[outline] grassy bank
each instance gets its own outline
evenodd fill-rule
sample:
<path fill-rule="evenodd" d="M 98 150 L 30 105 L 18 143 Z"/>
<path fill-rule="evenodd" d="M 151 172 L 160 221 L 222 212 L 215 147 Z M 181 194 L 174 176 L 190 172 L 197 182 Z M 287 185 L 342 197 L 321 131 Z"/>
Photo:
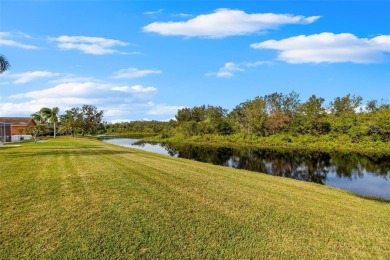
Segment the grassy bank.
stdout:
<path fill-rule="evenodd" d="M 390 259 L 390 203 L 366 199 L 341 190 L 288 179 L 168 157 L 110 145 L 92 139 L 60 138 L 48 142 L 23 144 L 19 147 L 0 148 L 1 173 L 0 182 L 0 259 L 26 258 L 78 259 L 83 258 L 97 259 L 168 258 L 227 258 L 231 259 L 268 258 L 331 258 Z"/>
<path fill-rule="evenodd" d="M 352 140 L 349 136 L 343 135 L 335 136 L 329 135 L 317 136 L 307 135 L 303 136 L 281 135 L 274 135 L 267 137 L 262 137 L 251 135 L 235 134 L 226 136 L 211 134 L 207 135 L 186 137 L 180 134 L 175 135 L 170 137 L 166 137 L 161 135 L 143 138 L 146 140 L 161 142 L 165 142 L 194 144 L 198 144 L 215 146 L 238 147 L 268 148 L 277 149 L 308 150 L 313 151 L 332 152 L 355 153 L 366 155 L 375 154 L 390 155 L 390 142 L 375 141 L 368 139 L 363 139 L 358 142 Z"/>

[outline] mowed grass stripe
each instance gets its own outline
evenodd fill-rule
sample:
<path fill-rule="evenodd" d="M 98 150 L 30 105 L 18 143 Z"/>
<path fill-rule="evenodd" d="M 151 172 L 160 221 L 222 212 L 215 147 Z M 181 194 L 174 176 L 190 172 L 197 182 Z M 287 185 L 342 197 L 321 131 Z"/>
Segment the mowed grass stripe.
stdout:
<path fill-rule="evenodd" d="M 9 149 L 0 149 L 0 159 L 6 170 L 0 174 L 1 215 L 0 230 L 0 258 L 87 258 L 91 259 L 102 258 L 122 259 L 141 258 L 256 258 L 260 257 L 285 258 L 389 258 L 390 208 L 388 203 L 363 199 L 344 191 L 312 184 L 245 171 L 226 168 L 109 145 L 93 140 L 74 138 L 60 138 L 46 143 L 25 144 L 21 147 Z"/>
<path fill-rule="evenodd" d="M 358 197 L 353 204 L 345 204 L 345 202 L 338 200 L 332 202 L 332 193 L 334 193 L 334 189 L 326 188 L 322 190 L 328 191 L 327 197 L 320 197 L 323 199 L 319 200 L 316 193 L 313 197 L 316 202 L 313 207 L 306 203 L 313 199 L 312 199 L 301 196 L 299 187 L 313 187 L 313 185 L 289 180 L 290 182 L 295 184 L 299 183 L 301 185 L 293 185 L 296 192 L 291 192 L 291 188 L 289 186 L 283 185 L 279 192 L 279 195 L 284 195 L 283 197 L 278 196 L 275 200 L 273 196 L 265 198 L 263 195 L 260 199 L 257 192 L 261 188 L 264 192 L 264 183 L 258 185 L 257 189 L 252 188 L 249 191 L 247 186 L 237 187 L 239 191 L 245 192 L 248 199 L 248 195 L 253 194 L 255 195 L 248 201 L 260 203 L 255 206 L 263 205 L 268 201 L 271 207 L 279 207 L 279 210 L 284 213 L 284 216 L 295 212 L 297 219 L 301 219 L 306 220 L 305 216 L 319 215 L 320 221 L 331 213 L 333 219 L 348 220 L 344 222 L 343 230 L 346 234 L 345 242 L 349 243 L 348 233 L 350 233 L 350 230 L 356 228 L 350 223 L 350 219 L 354 217 L 357 222 L 361 221 L 363 211 L 360 207 L 356 207 L 356 203 L 358 203 L 362 200 Z M 241 209 L 246 208 L 253 209 L 253 205 L 246 205 L 245 201 L 239 201 L 238 205 L 243 207 L 236 211 L 237 215 L 241 218 L 245 216 L 245 212 Z M 365 217 L 368 222 L 372 221 L 374 226 L 376 226 L 376 219 L 378 219 L 378 212 L 366 212 Z M 329 212 L 324 211 L 323 204 L 328 204 L 328 208 L 333 209 Z M 362 238 L 360 239 L 365 240 L 369 233 L 361 232 Z M 313 222 L 313 226 L 321 226 L 322 222 L 317 221 Z M 329 224 L 325 225 L 322 225 L 325 230 L 329 230 Z M 236 212 L 232 208 L 228 208 L 227 211 L 231 213 Z M 234 197 L 238 198 L 243 197 L 239 195 L 235 194 Z M 382 219 L 386 219 L 387 211 L 386 211 Z M 342 214 L 346 212 L 342 209 L 347 209 L 348 214 Z M 384 242 L 385 247 L 388 241 L 387 238 Z M 332 223 L 334 222 L 330 222 L 331 230 L 333 230 Z M 235 176 L 240 176 L 228 174 L 228 177 Z M 225 170 L 227 168 L 221 168 L 221 172 Z M 268 179 L 275 179 L 275 177 L 271 177 Z M 382 237 L 387 237 L 384 233 Z M 242 171 L 238 171 L 237 173 L 242 173 Z M 334 221 L 339 225 L 341 223 Z M 252 176 L 251 172 L 248 176 Z M 281 179 L 282 181 L 286 181 L 285 179 Z M 208 182 L 214 184 L 216 182 Z M 213 201 L 221 201 L 216 199 Z M 353 214 L 351 215 L 351 210 Z M 341 228 L 337 226 L 336 228 Z"/>

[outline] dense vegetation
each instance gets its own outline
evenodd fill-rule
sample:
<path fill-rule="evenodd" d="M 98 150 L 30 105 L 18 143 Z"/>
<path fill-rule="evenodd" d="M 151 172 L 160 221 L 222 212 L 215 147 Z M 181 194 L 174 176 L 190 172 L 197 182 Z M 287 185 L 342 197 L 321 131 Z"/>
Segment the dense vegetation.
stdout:
<path fill-rule="evenodd" d="M 85 105 L 68 110 L 62 115 L 52 114 L 60 112 L 58 108 L 43 108 L 32 115 L 36 121 L 47 125 L 34 128 L 29 132 L 34 136 L 56 134 L 56 123 L 59 127 L 59 133 L 63 135 L 108 134 L 135 134 L 145 136 L 155 136 L 149 139 L 167 142 L 198 142 L 219 145 L 248 145 L 262 147 L 277 147 L 322 150 L 352 151 L 366 153 L 390 153 L 389 145 L 390 137 L 390 105 L 385 101 L 370 100 L 364 105 L 361 97 L 349 94 L 343 97 L 337 97 L 325 107 L 325 99 L 312 95 L 306 102 L 301 102 L 297 93 L 292 92 L 286 95 L 279 93 L 274 93 L 243 102 L 230 111 L 219 106 L 203 105 L 178 110 L 175 119 L 168 122 L 154 121 L 138 121 L 115 123 L 102 122 L 104 112 L 91 105 Z"/>
<path fill-rule="evenodd" d="M 62 137 L 39 143 L 22 143 L 20 147 L 0 146 L 0 160 L 2 164 L 0 179 L 0 259 L 222 259 L 292 258 L 325 259 L 343 258 L 352 259 L 390 259 L 390 253 L 390 206 L 387 202 L 363 198 L 348 192 L 329 187 L 256 173 L 184 160 L 106 144 L 92 139 Z"/>
<path fill-rule="evenodd" d="M 74 136 L 78 133 L 82 135 L 89 134 L 93 135 L 100 132 L 101 133 L 104 128 L 102 121 L 103 117 L 103 111 L 98 109 L 92 105 L 83 105 L 81 108 L 77 107 L 65 111 L 65 114 L 59 115 L 60 108 L 56 107 L 52 108 L 52 109 L 44 107 L 31 115 L 38 125 L 29 129 L 29 133 L 36 139 L 39 135 L 50 135 L 52 132 L 55 138 L 56 132 L 56 125 L 59 125 L 59 132 L 62 134 L 68 134 Z"/>
<path fill-rule="evenodd" d="M 106 134 L 130 134 L 128 133 L 135 134 L 162 134 L 173 133 L 177 125 L 176 121 L 172 120 L 168 122 L 161 121 L 157 121 L 153 120 L 154 121 L 134 121 L 128 122 L 112 123 L 108 123 L 104 124 L 104 130 Z"/>
<path fill-rule="evenodd" d="M 174 120 L 169 122 L 145 121 L 126 122 L 113 124 L 105 124 L 106 133 L 154 133 L 159 135 L 156 139 L 160 140 L 193 141 L 223 143 L 242 143 L 254 145 L 275 146 L 296 146 L 318 149 L 322 146 L 329 149 L 336 149 L 340 146 L 354 146 L 359 145 L 363 148 L 368 144 L 373 147 L 377 147 L 384 151 L 390 139 L 390 106 L 384 101 L 370 100 L 364 106 L 361 97 L 349 94 L 343 97 L 336 97 L 328 106 L 324 106 L 325 99 L 313 95 L 305 102 L 300 102 L 298 94 L 292 92 L 287 95 L 275 93 L 244 102 L 238 105 L 230 112 L 220 106 L 197 106 L 179 110 Z"/>

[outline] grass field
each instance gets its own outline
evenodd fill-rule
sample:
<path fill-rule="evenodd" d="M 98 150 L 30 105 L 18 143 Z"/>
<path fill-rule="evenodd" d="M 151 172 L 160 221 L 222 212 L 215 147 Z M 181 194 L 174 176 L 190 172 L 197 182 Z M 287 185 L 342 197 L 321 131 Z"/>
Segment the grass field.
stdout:
<path fill-rule="evenodd" d="M 390 203 L 362 198 L 348 192 L 324 186 L 235 169 L 221 167 L 114 146 L 90 139 L 72 138 L 57 138 L 44 143 L 26 143 L 18 147 L 0 147 L 0 259 L 40 259 L 44 258 L 59 259 L 127 259 L 140 258 L 144 259 L 223 258 L 233 259 L 286 258 L 326 259 L 333 258 L 390 259 Z"/>

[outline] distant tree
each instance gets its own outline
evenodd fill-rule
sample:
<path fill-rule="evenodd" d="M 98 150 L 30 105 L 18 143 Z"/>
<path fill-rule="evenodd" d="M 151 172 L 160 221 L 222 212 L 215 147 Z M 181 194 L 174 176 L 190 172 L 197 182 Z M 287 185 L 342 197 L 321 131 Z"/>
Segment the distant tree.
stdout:
<path fill-rule="evenodd" d="M 214 134 L 218 134 L 225 135 L 232 132 L 232 129 L 230 125 L 226 120 L 227 110 L 219 106 L 213 106 L 209 105 L 207 106 L 203 105 L 201 106 L 197 106 L 190 108 L 185 108 L 178 110 L 176 117 L 178 124 L 178 131 L 183 133 L 187 136 L 195 135 Z"/>
<path fill-rule="evenodd" d="M 18 130 L 17 130 L 20 136 L 19 139 L 22 140 L 24 139 L 22 135 L 24 131 L 24 129 L 22 128 L 18 128 Z"/>
<path fill-rule="evenodd" d="M 32 114 L 31 115 L 31 116 L 34 120 L 36 122 L 39 124 L 45 124 L 46 122 L 46 117 L 43 111 L 44 111 L 43 108 L 38 111 Z"/>
<path fill-rule="evenodd" d="M 0 54 L 0 74 L 1 74 L 7 70 L 9 70 L 10 66 L 10 64 L 6 58 L 6 57 Z M 2 141 L 0 139 L 0 145 L 2 145 Z"/>
<path fill-rule="evenodd" d="M 11 66 L 9 62 L 5 56 L 0 54 L 0 74 L 1 74 L 6 71 L 10 69 Z"/>
<path fill-rule="evenodd" d="M 337 116 L 347 113 L 354 114 L 361 104 L 362 100 L 362 97 L 349 94 L 345 96 L 340 98 L 341 97 L 336 97 L 333 102 L 330 103 L 330 109 L 331 113 Z"/>
<path fill-rule="evenodd" d="M 231 126 L 227 120 L 227 109 L 225 109 L 219 106 L 212 106 L 208 105 L 206 108 L 206 118 L 203 122 L 207 125 L 207 128 L 209 128 L 209 132 L 212 133 L 216 133 L 222 135 L 232 134 L 233 130 Z"/>
<path fill-rule="evenodd" d="M 266 102 L 263 97 L 257 97 L 253 100 L 249 100 L 240 104 L 236 106 L 228 116 L 229 120 L 234 128 L 239 132 L 242 132 L 246 134 L 264 135 L 264 130 L 265 130 L 264 126 L 266 121 L 268 117 L 266 109 Z"/>
<path fill-rule="evenodd" d="M 285 128 L 286 129 L 291 119 L 290 117 L 289 117 L 281 111 L 280 110 L 276 110 L 269 116 L 268 117 L 264 125 L 270 134 L 274 134 L 278 132 L 282 132 Z"/>
<path fill-rule="evenodd" d="M 368 124 L 369 124 L 369 134 L 371 135 L 375 135 L 379 136 L 382 141 L 389 141 L 390 139 L 390 107 L 384 106 L 380 106 L 376 111 L 371 114 Z"/>
<path fill-rule="evenodd" d="M 326 120 L 326 110 L 323 106 L 324 100 L 323 98 L 319 98 L 314 95 L 312 95 L 306 102 L 300 105 L 297 109 L 297 113 L 293 120 L 294 121 L 293 130 L 295 133 L 304 134 L 324 134 L 328 133 L 330 129 L 330 125 Z"/>
<path fill-rule="evenodd" d="M 369 112 L 375 112 L 377 110 L 379 106 L 378 105 L 378 100 L 371 100 L 367 102 L 366 106 L 366 110 Z"/>
<path fill-rule="evenodd" d="M 343 97 L 336 97 L 333 102 L 330 102 L 329 110 L 331 113 L 330 120 L 332 132 L 346 134 L 350 133 L 355 136 L 362 135 L 364 131 L 360 126 L 357 115 L 357 111 L 360 106 L 362 101 L 362 97 L 349 94 Z"/>
<path fill-rule="evenodd" d="M 37 126 L 30 127 L 27 131 L 27 133 L 31 135 L 35 143 L 36 141 L 37 143 L 37 138 L 44 133 L 45 133 L 45 126 L 43 125 L 35 125 Z"/>
<path fill-rule="evenodd" d="M 182 108 L 184 109 L 179 109 L 175 117 L 176 119 L 179 123 L 191 121 L 192 120 L 192 116 L 191 109 L 189 108 Z"/>
<path fill-rule="evenodd" d="M 185 108 L 178 110 L 178 112 L 176 116 L 176 120 L 180 123 L 181 122 L 187 122 L 191 121 L 200 122 L 207 119 L 207 109 L 205 105 L 197 107 L 198 106 L 196 106 L 192 108 Z"/>
<path fill-rule="evenodd" d="M 96 107 L 92 105 L 83 105 L 80 112 L 81 112 L 82 118 L 81 127 L 83 136 L 86 133 L 92 134 L 96 134 L 98 128 L 102 122 L 103 116 L 103 111 L 98 111 Z"/>
<path fill-rule="evenodd" d="M 286 130 L 290 123 L 292 119 L 295 115 L 300 103 L 298 94 L 294 92 L 289 93 L 288 95 L 284 95 L 281 93 L 275 93 L 277 92 L 267 95 L 263 98 L 265 99 L 268 116 L 265 125 L 268 131 L 272 134 Z"/>
<path fill-rule="evenodd" d="M 54 138 L 56 138 L 56 125 L 58 122 L 58 116 L 60 109 L 57 107 L 52 108 L 52 109 L 44 107 L 40 110 L 42 114 L 46 120 L 48 122 L 52 124 L 53 124 L 54 130 Z"/>
<path fill-rule="evenodd" d="M 61 126 L 61 131 L 69 132 L 73 137 L 74 137 L 77 131 L 77 130 L 81 128 L 83 117 L 82 119 L 81 109 L 79 108 L 73 108 L 65 111 L 65 114 L 60 116 Z"/>

